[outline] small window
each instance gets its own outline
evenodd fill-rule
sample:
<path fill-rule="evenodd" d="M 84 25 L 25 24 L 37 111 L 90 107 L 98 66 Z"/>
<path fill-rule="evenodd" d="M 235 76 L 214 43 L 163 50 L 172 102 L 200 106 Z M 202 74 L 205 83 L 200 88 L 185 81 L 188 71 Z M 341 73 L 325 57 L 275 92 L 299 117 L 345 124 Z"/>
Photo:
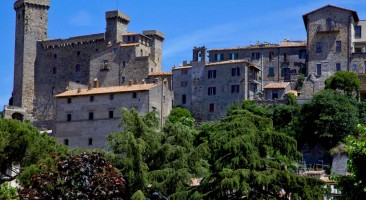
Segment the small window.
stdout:
<path fill-rule="evenodd" d="M 209 87 L 208 90 L 208 95 L 211 96 L 216 95 L 216 87 Z"/>
<path fill-rule="evenodd" d="M 355 26 L 355 37 L 357 38 L 361 38 L 362 34 L 362 30 L 361 26 Z"/>
<path fill-rule="evenodd" d="M 126 61 L 122 61 L 122 67 L 125 67 L 126 65 Z"/>
<path fill-rule="evenodd" d="M 54 54 L 53 57 L 55 59 L 57 59 L 57 54 Z"/>
<path fill-rule="evenodd" d="M 77 51 L 77 55 L 80 56 L 81 52 L 79 51 Z"/>
<path fill-rule="evenodd" d="M 75 71 L 78 72 L 80 71 L 80 64 L 77 64 L 75 67 Z"/>
<path fill-rule="evenodd" d="M 114 98 L 114 94 L 110 94 L 109 97 L 110 100 L 113 100 Z"/>
<path fill-rule="evenodd" d="M 94 50 L 97 52 L 100 50 L 97 48 Z"/>
<path fill-rule="evenodd" d="M 274 76 L 274 67 L 269 67 L 268 77 L 269 76 Z"/>
<path fill-rule="evenodd" d="M 133 98 L 137 98 L 137 92 L 133 92 L 132 97 Z"/>
<path fill-rule="evenodd" d="M 317 76 L 321 76 L 322 74 L 321 64 L 317 64 Z"/>
<path fill-rule="evenodd" d="M 300 50 L 299 55 L 299 59 L 306 59 L 306 50 Z"/>
<path fill-rule="evenodd" d="M 218 61 L 222 61 L 224 58 L 224 54 L 215 54 L 215 60 Z"/>
<path fill-rule="evenodd" d="M 90 96 L 90 102 L 93 102 L 94 100 L 94 96 Z"/>
<path fill-rule="evenodd" d="M 322 42 L 317 42 L 316 45 L 316 53 L 322 53 Z"/>
<path fill-rule="evenodd" d="M 328 18 L 326 21 L 327 32 L 328 31 L 332 31 L 332 19 Z"/>
<path fill-rule="evenodd" d="M 72 119 L 72 118 L 71 114 L 67 114 L 67 121 L 71 121 Z"/>
<path fill-rule="evenodd" d="M 259 60 L 260 58 L 260 53 L 256 52 L 254 54 L 253 52 L 251 58 L 254 60 Z"/>
<path fill-rule="evenodd" d="M 209 106 L 209 112 L 214 112 L 215 111 L 215 107 L 214 103 L 210 103 Z"/>
<path fill-rule="evenodd" d="M 114 48 L 114 50 L 113 50 L 116 55 L 118 52 L 118 48 Z"/>
<path fill-rule="evenodd" d="M 121 79 L 121 83 L 125 83 L 125 76 L 122 76 Z"/>
<path fill-rule="evenodd" d="M 238 53 L 230 53 L 229 56 L 230 56 L 230 60 L 234 60 L 238 59 Z"/>
<path fill-rule="evenodd" d="M 337 53 L 341 52 L 341 41 L 336 41 L 336 51 Z"/>
<path fill-rule="evenodd" d="M 216 70 L 208 70 L 208 79 L 215 79 L 216 77 Z"/>
<path fill-rule="evenodd" d="M 239 92 L 239 85 L 232 85 L 231 88 L 231 93 L 234 94 L 238 94 Z"/>
<path fill-rule="evenodd" d="M 273 100 L 278 99 L 278 92 L 279 94 L 278 90 L 272 90 L 272 98 Z"/>
<path fill-rule="evenodd" d="M 57 68 L 55 67 L 53 67 L 52 72 L 54 74 L 58 73 L 57 72 Z"/>
<path fill-rule="evenodd" d="M 336 69 L 337 71 L 341 71 L 341 64 L 340 63 L 336 63 Z"/>
<path fill-rule="evenodd" d="M 68 98 L 67 101 L 68 104 L 71 104 L 72 100 L 71 98 Z"/>
<path fill-rule="evenodd" d="M 187 87 L 188 85 L 188 81 L 181 81 L 181 87 Z"/>
<path fill-rule="evenodd" d="M 232 73 L 232 76 L 240 76 L 240 68 L 239 67 L 234 67 L 236 68 L 232 68 L 231 72 L 232 71 L 231 75 Z"/>
<path fill-rule="evenodd" d="M 114 118 L 114 111 L 109 111 L 109 117 L 110 119 Z"/>
<path fill-rule="evenodd" d="M 89 138 L 88 140 L 88 144 L 89 146 L 93 145 L 93 138 Z"/>
<path fill-rule="evenodd" d="M 93 112 L 89 112 L 89 120 L 93 120 L 94 118 L 94 113 Z"/>
<path fill-rule="evenodd" d="M 271 61 L 274 57 L 274 52 L 269 52 L 269 58 Z"/>
<path fill-rule="evenodd" d="M 186 104 L 186 95 L 184 95 L 186 94 L 182 95 L 182 104 Z"/>
<path fill-rule="evenodd" d="M 182 75 L 187 75 L 188 73 L 188 69 L 182 69 L 181 72 Z"/>
<path fill-rule="evenodd" d="M 68 146 L 69 144 L 69 140 L 68 139 L 64 139 L 64 145 Z"/>
<path fill-rule="evenodd" d="M 131 41 L 131 36 L 128 36 L 127 39 L 128 42 Z"/>
<path fill-rule="evenodd" d="M 288 60 L 288 54 L 286 53 L 283 54 L 284 58 L 284 62 L 287 62 Z"/>

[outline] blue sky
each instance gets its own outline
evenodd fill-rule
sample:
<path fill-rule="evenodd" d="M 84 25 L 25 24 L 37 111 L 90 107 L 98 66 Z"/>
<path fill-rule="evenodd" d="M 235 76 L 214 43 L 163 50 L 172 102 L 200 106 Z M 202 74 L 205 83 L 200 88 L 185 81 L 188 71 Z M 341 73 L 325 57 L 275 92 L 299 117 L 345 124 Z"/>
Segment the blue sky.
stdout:
<path fill-rule="evenodd" d="M 362 0 L 284 0 L 277 1 L 265 0 L 250 1 L 246 0 L 231 0 L 227 1 L 205 0 L 184 0 L 178 1 L 169 0 L 51 0 L 51 7 L 49 11 L 49 38 L 65 38 L 74 36 L 105 32 L 105 21 L 104 17 L 105 11 L 119 9 L 131 18 L 128 30 L 132 32 L 140 32 L 144 30 L 157 29 L 166 35 L 163 50 L 163 71 L 171 70 L 171 66 L 181 64 L 183 60 L 191 60 L 193 47 L 204 45 L 208 48 L 216 48 L 242 46 L 256 43 L 256 41 L 278 43 L 286 37 L 292 40 L 306 40 L 306 34 L 302 19 L 302 15 L 328 4 L 334 5 L 357 11 L 360 19 L 366 19 L 366 3 Z M 0 0 L 0 20 L 1 24 L 0 33 L 0 110 L 7 104 L 12 92 L 13 84 L 14 45 L 15 13 L 13 6 L 14 0 Z"/>

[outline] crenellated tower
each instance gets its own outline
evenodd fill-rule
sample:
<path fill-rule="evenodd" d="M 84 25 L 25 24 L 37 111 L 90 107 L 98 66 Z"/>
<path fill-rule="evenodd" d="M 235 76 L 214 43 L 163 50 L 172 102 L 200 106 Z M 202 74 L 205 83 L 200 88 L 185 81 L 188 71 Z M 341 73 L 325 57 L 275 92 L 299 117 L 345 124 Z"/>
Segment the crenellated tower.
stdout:
<path fill-rule="evenodd" d="M 105 40 L 108 44 L 110 42 L 113 44 L 117 42 L 122 42 L 122 35 L 127 33 L 127 28 L 130 21 L 130 17 L 117 10 L 115 11 L 110 11 L 106 12 L 106 25 Z"/>
<path fill-rule="evenodd" d="M 37 65 L 36 61 L 37 55 L 37 41 L 47 39 L 48 21 L 48 10 L 50 7 L 50 0 L 17 0 L 14 4 L 14 8 L 16 12 L 16 22 L 15 45 L 14 75 L 13 100 L 13 105 L 15 106 L 22 107 L 29 111 L 33 111 L 34 87 L 35 81 L 34 76 L 35 68 Z"/>

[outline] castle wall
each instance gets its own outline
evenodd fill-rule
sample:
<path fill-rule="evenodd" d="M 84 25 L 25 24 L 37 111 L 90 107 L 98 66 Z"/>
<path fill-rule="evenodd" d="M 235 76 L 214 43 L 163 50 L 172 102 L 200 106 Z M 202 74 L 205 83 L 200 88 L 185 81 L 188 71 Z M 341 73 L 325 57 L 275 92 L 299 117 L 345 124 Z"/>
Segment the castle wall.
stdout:
<path fill-rule="evenodd" d="M 173 68 L 172 72 L 173 80 L 172 86 L 173 84 L 174 98 L 174 106 L 181 106 L 186 109 L 191 110 L 192 100 L 192 91 L 193 87 L 192 82 L 192 66 L 185 66 L 181 67 Z M 183 95 L 185 95 L 185 102 L 183 102 Z"/>

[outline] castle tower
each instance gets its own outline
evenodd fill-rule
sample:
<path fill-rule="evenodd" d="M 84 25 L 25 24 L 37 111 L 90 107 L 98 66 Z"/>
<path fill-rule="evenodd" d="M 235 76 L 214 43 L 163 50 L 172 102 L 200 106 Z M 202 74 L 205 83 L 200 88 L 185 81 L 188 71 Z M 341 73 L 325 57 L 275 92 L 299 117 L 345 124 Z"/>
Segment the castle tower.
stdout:
<path fill-rule="evenodd" d="M 159 31 L 155 30 L 145 30 L 147 31 L 143 31 L 143 35 L 144 35 L 152 39 L 152 46 L 151 53 L 151 57 L 157 65 L 158 71 L 161 71 L 162 69 L 162 48 L 163 42 L 165 38 L 165 35 Z"/>
<path fill-rule="evenodd" d="M 130 21 L 130 17 L 117 10 L 115 11 L 110 11 L 106 12 L 106 26 L 105 39 L 107 43 L 110 42 L 113 44 L 117 42 L 122 42 L 122 34 L 126 34 L 127 32 L 127 27 Z"/>
<path fill-rule="evenodd" d="M 13 105 L 15 106 L 22 107 L 29 111 L 33 110 L 34 86 L 34 71 L 36 65 L 37 49 L 37 41 L 47 39 L 48 19 L 48 10 L 50 6 L 50 0 L 17 0 L 14 4 L 14 8 L 16 12 L 16 21 L 15 44 L 14 76 L 13 97 Z"/>
<path fill-rule="evenodd" d="M 206 52 L 207 50 L 205 46 L 201 47 L 194 47 L 193 52 L 193 60 L 191 61 L 196 62 L 201 61 L 205 62 L 206 60 Z"/>

